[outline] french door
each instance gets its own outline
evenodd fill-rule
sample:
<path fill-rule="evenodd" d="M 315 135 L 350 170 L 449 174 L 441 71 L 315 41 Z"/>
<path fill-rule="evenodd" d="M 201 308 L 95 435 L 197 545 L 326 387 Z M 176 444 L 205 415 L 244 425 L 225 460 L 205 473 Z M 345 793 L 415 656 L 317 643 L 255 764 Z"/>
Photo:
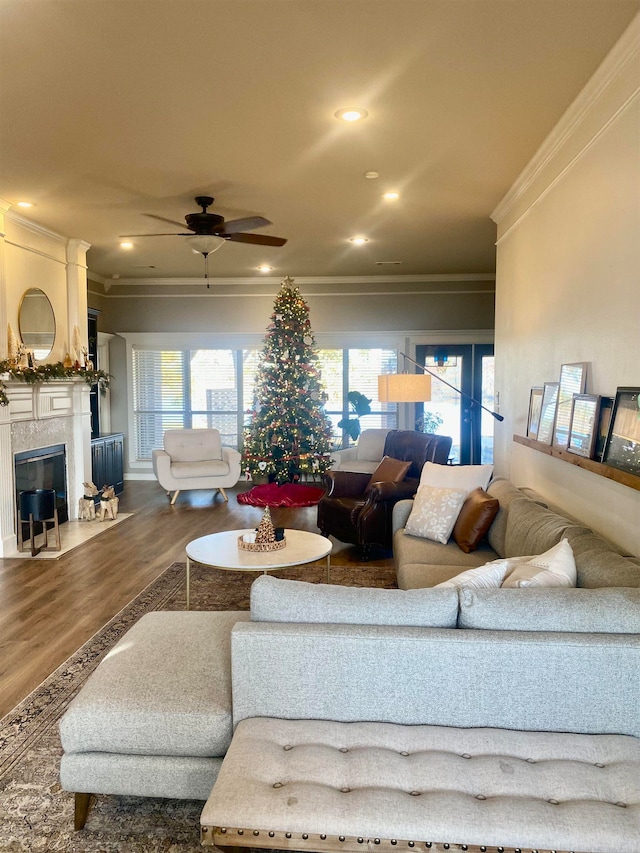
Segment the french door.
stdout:
<path fill-rule="evenodd" d="M 425 426 L 425 431 L 436 431 L 440 434 L 451 435 L 453 441 L 449 460 L 454 464 L 470 464 L 491 463 L 493 459 L 493 439 L 494 419 L 490 413 L 494 408 L 494 349 L 491 343 L 470 345 L 433 346 L 425 345 L 416 347 L 416 360 L 438 378 L 432 378 L 431 402 L 416 405 L 417 426 Z M 489 412 L 483 410 L 480 406 L 485 406 Z M 436 429 L 431 428 L 435 423 Z"/>

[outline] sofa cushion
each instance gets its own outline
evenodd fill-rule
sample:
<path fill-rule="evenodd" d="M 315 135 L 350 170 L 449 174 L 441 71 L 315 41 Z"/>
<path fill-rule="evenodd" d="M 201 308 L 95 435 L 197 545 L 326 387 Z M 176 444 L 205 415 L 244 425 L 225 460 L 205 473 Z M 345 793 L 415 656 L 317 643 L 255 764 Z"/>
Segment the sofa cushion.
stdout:
<path fill-rule="evenodd" d="M 515 566 L 510 566 L 505 580 L 502 585 L 506 587 L 576 587 L 576 568 L 572 550 L 567 539 L 562 539 L 559 543 L 543 554 L 530 558 L 518 560 Z"/>
<path fill-rule="evenodd" d="M 200 462 L 213 459 L 222 460 L 222 453 L 221 436 L 217 429 L 177 429 L 175 430 L 167 430 L 164 435 L 164 449 L 170 455 L 173 462 Z"/>
<path fill-rule="evenodd" d="M 579 587 L 591 588 L 617 586 L 622 587 L 640 587 L 640 559 L 632 557 L 625 557 L 609 543 L 592 531 L 577 527 L 566 530 L 566 536 L 573 550 L 577 571 L 577 583 Z"/>
<path fill-rule="evenodd" d="M 421 563 L 403 563 L 397 570 L 397 583 L 399 588 L 405 590 L 431 588 L 444 581 L 456 576 L 465 570 L 465 566 L 459 565 L 429 565 Z"/>
<path fill-rule="evenodd" d="M 424 589 L 407 591 L 394 589 L 364 588 L 309 583 L 300 581 L 280 579 L 264 575 L 254 581 L 251 588 L 251 621 L 298 623 L 314 623 L 410 626 L 425 627 L 455 627 L 457 622 L 458 601 L 456 591 Z"/>
<path fill-rule="evenodd" d="M 497 498 L 499 502 L 499 510 L 487 534 L 487 539 L 492 549 L 501 556 L 505 556 L 505 538 L 509 508 L 512 501 L 525 497 L 524 493 L 505 477 L 496 477 L 490 483 L 486 490 L 491 497 Z"/>
<path fill-rule="evenodd" d="M 414 563 L 421 563 L 428 566 L 460 566 L 464 569 L 479 566 L 499 556 L 484 541 L 475 552 L 464 554 L 452 538 L 446 545 L 435 541 L 412 536 L 406 533 L 404 528 L 394 533 L 393 546 L 394 561 L 397 571 L 403 564 Z"/>
<path fill-rule="evenodd" d="M 508 521 L 505 533 L 505 557 L 541 554 L 556 545 L 571 529 L 585 533 L 590 531 L 586 526 L 582 526 L 527 498 L 510 501 L 508 513 Z"/>
<path fill-rule="evenodd" d="M 500 587 L 501 584 L 509 567 L 509 559 L 501 558 L 485 565 L 467 570 L 451 578 L 436 585 L 436 588 L 446 588 L 450 587 L 461 588 L 469 587 L 474 588 L 483 588 Z"/>
<path fill-rule="evenodd" d="M 483 465 L 448 465 L 444 466 L 428 462 L 423 467 L 420 479 L 420 484 L 443 488 L 463 488 L 467 494 L 476 488 L 487 489 L 493 470 L 493 466 L 489 464 Z"/>
<path fill-rule="evenodd" d="M 465 488 L 440 488 L 422 484 L 418 488 L 413 501 L 413 506 L 405 528 L 406 534 L 434 540 L 443 544 L 448 542 L 455 523 L 466 496 Z"/>
<path fill-rule="evenodd" d="M 582 589 L 561 589 L 521 588 L 481 589 L 464 588 L 459 591 L 460 607 L 458 627 L 495 630 L 624 633 L 640 633 L 640 588 L 613 588 L 592 590 Z"/>
<path fill-rule="evenodd" d="M 176 612 L 162 611 L 146 614 L 130 629 L 106 656 L 89 678 L 62 718 L 59 726 L 64 752 L 100 752 L 139 755 L 187 756 L 223 756 L 232 738 L 230 637 L 234 623 L 250 619 L 247 612 Z"/>
<path fill-rule="evenodd" d="M 458 545 L 466 554 L 476 549 L 487 533 L 499 509 L 499 500 L 491 496 L 481 488 L 477 488 L 468 494 L 453 528 L 453 537 Z"/>
<path fill-rule="evenodd" d="M 368 493 L 372 485 L 377 482 L 388 482 L 397 483 L 403 481 L 412 463 L 407 461 L 398 460 L 385 455 L 372 474 L 370 482 L 365 490 L 365 494 Z"/>
<path fill-rule="evenodd" d="M 205 461 L 181 462 L 173 462 L 170 467 L 171 476 L 178 479 L 190 479 L 202 477 L 224 476 L 230 473 L 230 467 L 226 461 L 210 459 Z"/>

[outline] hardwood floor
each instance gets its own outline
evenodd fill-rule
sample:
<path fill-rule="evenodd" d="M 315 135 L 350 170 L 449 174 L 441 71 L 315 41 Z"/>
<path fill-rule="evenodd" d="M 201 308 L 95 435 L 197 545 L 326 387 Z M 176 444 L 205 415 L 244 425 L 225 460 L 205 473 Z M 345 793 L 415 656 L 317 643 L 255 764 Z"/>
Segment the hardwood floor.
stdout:
<path fill-rule="evenodd" d="M 194 538 L 222 530 L 256 526 L 263 510 L 237 503 L 236 494 L 249 488 L 247 482 L 227 491 L 229 502 L 225 503 L 211 491 L 182 492 L 173 508 L 163 491 L 155 481 L 128 481 L 120 501 L 120 512 L 133 512 L 134 516 L 55 560 L 19 559 L 0 559 L 0 717 L 8 712 L 174 561 L 184 561 L 184 546 Z M 316 524 L 316 507 L 271 509 L 274 525 L 318 532 Z M 359 561 L 352 547 L 334 542 L 334 556 L 339 550 L 344 561 L 353 562 L 355 572 Z M 388 558 L 382 564 L 392 564 Z"/>

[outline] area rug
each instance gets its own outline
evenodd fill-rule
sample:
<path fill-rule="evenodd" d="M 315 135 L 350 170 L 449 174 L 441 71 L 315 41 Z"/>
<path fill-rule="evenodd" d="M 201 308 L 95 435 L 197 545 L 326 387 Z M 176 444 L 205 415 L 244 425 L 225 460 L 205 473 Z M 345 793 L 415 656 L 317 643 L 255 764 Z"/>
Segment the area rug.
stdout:
<path fill-rule="evenodd" d="M 317 504 L 326 491 L 322 488 L 305 484 L 287 483 L 280 485 L 273 483 L 256 485 L 248 491 L 237 495 L 237 503 L 258 506 L 304 507 Z"/>
<path fill-rule="evenodd" d="M 133 600 L 9 714 L 0 720 L 0 852 L 5 853 L 25 853 L 29 851 L 58 851 L 73 853 L 181 853 L 201 851 L 198 828 L 202 802 L 109 796 L 97 796 L 84 830 L 75 834 L 73 828 L 73 795 L 61 790 L 58 777 L 61 748 L 58 733 L 58 722 L 70 701 L 105 654 L 142 615 L 153 610 L 183 610 L 185 605 L 185 563 L 174 563 Z M 253 574 L 224 571 L 193 565 L 191 573 L 191 609 L 210 610 L 248 609 L 250 585 L 255 578 Z M 335 584 L 394 588 L 395 571 L 386 564 L 331 565 L 331 582 Z M 321 583 L 325 579 L 326 563 L 322 561 L 276 572 L 276 576 Z"/>

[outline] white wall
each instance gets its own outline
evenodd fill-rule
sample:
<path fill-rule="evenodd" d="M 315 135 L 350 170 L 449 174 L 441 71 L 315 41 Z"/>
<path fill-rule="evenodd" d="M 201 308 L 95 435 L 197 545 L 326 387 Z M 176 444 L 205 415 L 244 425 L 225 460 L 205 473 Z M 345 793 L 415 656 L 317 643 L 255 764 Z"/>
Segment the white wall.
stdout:
<path fill-rule="evenodd" d="M 520 485 L 529 485 L 630 552 L 640 554 L 640 492 L 512 442 L 513 433 L 525 435 L 530 387 L 557 380 L 562 363 L 588 361 L 587 392 L 614 397 L 617 386 L 640 386 L 640 15 L 546 141 L 492 216 L 498 225 L 496 300 L 496 384 L 505 420 L 496 444 L 496 468 Z"/>

